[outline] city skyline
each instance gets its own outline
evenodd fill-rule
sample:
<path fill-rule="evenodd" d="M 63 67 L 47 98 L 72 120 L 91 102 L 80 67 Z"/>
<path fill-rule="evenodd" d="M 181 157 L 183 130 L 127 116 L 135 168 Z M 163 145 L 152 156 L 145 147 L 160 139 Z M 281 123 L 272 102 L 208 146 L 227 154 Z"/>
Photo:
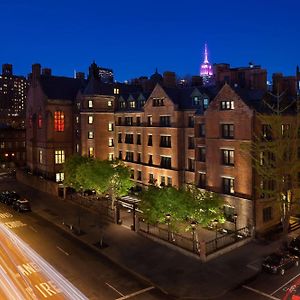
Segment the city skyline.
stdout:
<path fill-rule="evenodd" d="M 61 3 L 53 0 L 50 5 L 33 0 L 28 4 L 18 0 L 12 4 L 7 1 L 0 4 L 3 15 L 2 22 L 7 25 L 2 36 L 4 46 L 0 55 L 0 62 L 14 64 L 14 74 L 27 75 L 30 71 L 31 64 L 40 62 L 43 67 L 51 67 L 55 75 L 72 76 L 75 70 L 87 73 L 88 66 L 94 59 L 98 65 L 114 69 L 116 80 L 121 81 L 144 75 L 151 76 L 157 67 L 159 72 L 170 70 L 175 72 L 180 76 L 199 74 L 200 65 L 203 61 L 204 43 L 208 44 L 211 63 L 228 63 L 233 67 L 247 66 L 249 62 L 260 65 L 268 70 L 268 79 L 275 72 L 281 72 L 285 75 L 294 75 L 299 61 L 297 55 L 300 49 L 300 43 L 297 38 L 297 12 L 300 4 L 295 1 L 287 1 L 284 7 L 277 1 L 272 1 L 272 6 L 267 2 L 252 1 L 251 6 L 235 1 L 225 5 L 221 1 L 200 4 L 195 1 L 190 1 L 183 6 L 176 1 L 160 3 L 154 0 L 151 7 L 144 7 L 136 1 L 125 3 L 118 1 L 111 3 L 99 3 L 89 0 L 83 8 L 77 1 L 65 1 Z"/>

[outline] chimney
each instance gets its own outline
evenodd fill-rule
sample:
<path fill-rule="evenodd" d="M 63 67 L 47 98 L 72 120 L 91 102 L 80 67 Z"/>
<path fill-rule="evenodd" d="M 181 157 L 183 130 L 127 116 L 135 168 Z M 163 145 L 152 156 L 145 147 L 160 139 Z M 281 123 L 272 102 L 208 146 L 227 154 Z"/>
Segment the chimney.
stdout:
<path fill-rule="evenodd" d="M 192 80 L 191 85 L 194 86 L 203 86 L 203 80 L 201 76 L 192 76 Z"/>
<path fill-rule="evenodd" d="M 47 76 L 51 76 L 52 74 L 52 70 L 49 68 L 43 68 L 42 71 L 42 75 Z"/>
<path fill-rule="evenodd" d="M 176 76 L 175 72 L 167 71 L 163 73 L 163 82 L 164 86 L 169 87 L 175 87 L 176 85 Z"/>
<path fill-rule="evenodd" d="M 79 79 L 85 79 L 85 75 L 84 72 L 76 72 L 76 77 L 74 78 Z"/>

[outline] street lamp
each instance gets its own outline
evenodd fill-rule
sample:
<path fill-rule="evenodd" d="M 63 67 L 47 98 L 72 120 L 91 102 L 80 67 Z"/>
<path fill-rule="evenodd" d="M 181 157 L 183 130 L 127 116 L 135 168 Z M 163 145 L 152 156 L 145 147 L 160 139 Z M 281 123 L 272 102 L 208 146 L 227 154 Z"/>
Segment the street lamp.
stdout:
<path fill-rule="evenodd" d="M 169 213 L 165 215 L 166 220 L 168 227 L 168 241 L 170 241 L 170 222 L 171 216 Z"/>
<path fill-rule="evenodd" d="M 192 234 L 193 249 L 193 252 L 195 252 L 195 236 L 196 222 L 194 221 L 191 222 Z"/>
<path fill-rule="evenodd" d="M 235 229 L 235 240 L 237 237 L 237 219 L 238 215 L 235 213 L 236 214 L 232 214 L 234 215 L 232 216 L 234 221 Z"/>

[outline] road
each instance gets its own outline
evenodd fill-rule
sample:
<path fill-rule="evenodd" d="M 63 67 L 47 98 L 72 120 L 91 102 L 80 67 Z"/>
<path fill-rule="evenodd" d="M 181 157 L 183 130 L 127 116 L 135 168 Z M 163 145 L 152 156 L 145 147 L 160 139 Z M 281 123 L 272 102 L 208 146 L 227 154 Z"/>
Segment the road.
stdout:
<path fill-rule="evenodd" d="M 74 297 L 75 293 L 71 296 L 65 295 L 61 292 L 61 285 L 54 281 L 41 271 L 40 265 L 36 263 L 33 256 L 24 255 L 24 248 L 15 249 L 15 245 L 6 244 L 6 249 L 10 249 L 9 255 L 18 259 L 10 267 L 14 269 L 14 274 L 18 273 L 26 282 L 22 284 L 27 287 L 42 284 L 42 289 L 37 299 L 85 299 L 83 295 L 88 299 L 113 300 L 119 299 L 142 300 L 166 300 L 171 298 L 147 283 L 120 268 L 105 258 L 70 235 L 39 216 L 34 211 L 30 213 L 17 213 L 12 208 L 1 203 L 0 206 L 0 219 L 1 233 L 12 232 L 21 240 L 25 242 L 28 246 L 26 253 L 29 248 L 39 254 L 40 260 L 46 264 L 48 268 L 52 267 L 59 276 L 63 276 L 65 280 L 63 286 L 69 283 L 72 288 L 76 287 L 82 294 L 82 298 L 78 298 Z M 0 183 L 0 191 L 9 189 L 18 191 L 18 184 L 12 180 L 2 180 Z M 33 272 L 29 276 L 22 274 L 23 269 L 19 266 L 25 266 Z M 11 297 L 3 296 L 1 293 L 0 299 L 12 299 Z M 28 298 L 24 297 L 15 299 L 35 299 L 33 296 Z M 22 290 L 24 295 L 24 288 L 19 287 L 19 291 Z M 50 292 L 55 289 L 56 293 Z M 47 287 L 46 282 L 49 288 L 47 293 Z M 6 256 L 5 261 L 9 260 Z"/>

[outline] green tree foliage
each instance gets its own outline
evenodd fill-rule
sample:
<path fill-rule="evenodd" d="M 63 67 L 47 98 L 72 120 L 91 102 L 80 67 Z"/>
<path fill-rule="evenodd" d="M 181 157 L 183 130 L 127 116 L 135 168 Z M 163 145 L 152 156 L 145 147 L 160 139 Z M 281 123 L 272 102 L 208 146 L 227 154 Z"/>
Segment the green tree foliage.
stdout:
<path fill-rule="evenodd" d="M 179 223 L 195 221 L 199 224 L 205 226 L 217 219 L 220 223 L 224 223 L 224 216 L 222 208 L 225 202 L 216 194 L 209 192 L 202 192 L 195 187 L 191 186 L 184 188 L 177 189 L 173 187 L 158 188 L 158 187 L 151 186 L 141 194 L 141 202 L 139 206 L 143 212 L 143 216 L 146 220 L 148 222 L 152 224 L 159 223 L 166 223 L 166 215 L 168 214 L 172 215 L 170 220 L 174 228 Z"/>
<path fill-rule="evenodd" d="M 65 177 L 64 183 L 74 188 L 78 191 L 81 189 L 84 190 L 95 190 L 99 194 L 109 193 L 111 196 L 113 201 L 113 205 L 116 198 L 126 195 L 130 188 L 134 186 L 134 184 L 130 179 L 130 170 L 121 161 L 113 161 L 93 159 L 85 157 L 81 157 L 76 155 L 70 157 L 67 159 L 64 167 Z"/>

